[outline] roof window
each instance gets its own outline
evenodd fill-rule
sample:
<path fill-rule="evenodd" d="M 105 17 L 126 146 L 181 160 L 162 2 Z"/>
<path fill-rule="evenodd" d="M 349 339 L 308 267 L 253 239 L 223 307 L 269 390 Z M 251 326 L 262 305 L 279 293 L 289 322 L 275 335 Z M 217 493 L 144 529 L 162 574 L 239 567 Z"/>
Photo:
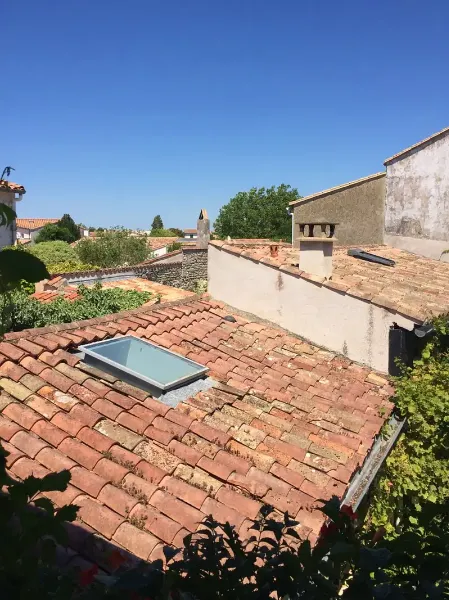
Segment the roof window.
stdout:
<path fill-rule="evenodd" d="M 147 341 L 131 336 L 118 338 L 87 344 L 79 347 L 80 351 L 84 353 L 85 362 L 138 387 L 150 392 L 153 396 L 160 397 L 171 391 L 206 377 L 208 368 L 182 356 Z"/>

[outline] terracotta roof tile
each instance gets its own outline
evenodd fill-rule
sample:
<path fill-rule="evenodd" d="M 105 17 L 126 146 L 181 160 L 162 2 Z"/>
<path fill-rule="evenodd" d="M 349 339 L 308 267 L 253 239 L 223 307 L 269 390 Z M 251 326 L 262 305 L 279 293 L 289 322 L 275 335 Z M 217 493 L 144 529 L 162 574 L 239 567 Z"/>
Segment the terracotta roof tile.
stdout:
<path fill-rule="evenodd" d="M 10 181 L 4 180 L 0 180 L 0 190 L 3 191 L 12 191 L 16 193 L 21 193 L 21 194 L 25 193 L 25 188 L 21 185 Z"/>
<path fill-rule="evenodd" d="M 153 555 L 163 543 L 180 544 L 188 531 L 195 531 L 207 513 L 222 521 L 228 519 L 239 528 L 256 515 L 262 503 L 272 503 L 279 512 L 288 510 L 302 521 L 301 535 L 315 532 L 322 519 L 314 509 L 317 498 L 343 493 L 357 465 L 363 461 L 392 405 L 387 399 L 392 389 L 386 378 L 309 344 L 273 327 L 236 317 L 236 324 L 222 320 L 227 313 L 218 302 L 194 299 L 186 303 L 140 308 L 125 315 L 114 315 L 95 320 L 6 335 L 0 347 L 4 359 L 1 365 L 0 439 L 9 444 L 12 473 L 16 478 L 69 468 L 73 477 L 68 491 L 55 496 L 55 502 L 72 501 L 81 506 L 80 517 L 89 534 L 99 534 L 121 548 L 143 558 Z M 65 350 L 67 338 L 91 339 L 99 327 L 110 338 L 120 320 L 124 334 L 146 322 L 145 335 L 168 348 L 175 338 L 178 352 L 210 365 L 218 386 L 171 407 L 108 374 L 83 364 L 69 349 Z M 100 560 L 90 544 L 80 546 L 75 535 L 72 550 L 83 554 L 83 560 Z"/>
<path fill-rule="evenodd" d="M 16 218 L 16 226 L 19 228 L 29 229 L 33 230 L 38 229 L 43 227 L 47 224 L 52 224 L 56 223 L 61 219 L 55 218 Z M 18 185 L 16 184 L 9 184 L 12 185 Z"/>
<path fill-rule="evenodd" d="M 449 311 L 449 264 L 387 246 L 365 246 L 363 250 L 395 261 L 395 267 L 390 267 L 358 259 L 347 254 L 348 247 L 335 247 L 333 254 L 333 271 L 331 279 L 319 281 L 318 285 L 370 302 L 376 305 L 409 317 L 419 322 L 423 322 L 431 316 Z M 272 265 L 293 276 L 310 280 L 310 275 L 300 271 L 298 267 L 299 257 L 299 250 L 288 245 L 280 246 L 277 258 L 273 259 Z M 260 263 L 270 252 L 268 244 L 258 246 L 248 245 L 245 255 L 242 259 L 250 259 Z M 210 243 L 222 251 L 240 255 L 242 247 L 237 241 L 229 243 L 214 241 Z M 247 358 L 241 358 L 245 363 Z"/>

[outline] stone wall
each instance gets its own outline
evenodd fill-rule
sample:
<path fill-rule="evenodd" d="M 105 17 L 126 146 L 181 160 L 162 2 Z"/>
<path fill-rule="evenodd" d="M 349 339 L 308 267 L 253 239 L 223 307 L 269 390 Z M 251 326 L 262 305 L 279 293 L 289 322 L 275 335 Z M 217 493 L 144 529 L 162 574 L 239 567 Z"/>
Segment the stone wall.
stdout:
<path fill-rule="evenodd" d="M 417 147 L 389 159 L 385 162 L 387 176 L 386 191 L 385 232 L 389 237 L 388 242 L 392 245 L 405 248 L 430 257 L 435 246 L 439 250 L 448 248 L 449 232 L 449 130 L 445 130 Z M 446 242 L 446 244 L 432 244 L 432 242 Z M 413 237 L 416 241 L 414 245 L 410 241 Z"/>
<path fill-rule="evenodd" d="M 182 283 L 181 287 L 185 289 L 192 289 L 199 280 L 207 280 L 208 274 L 208 249 L 188 248 L 183 249 L 182 274 Z"/>
<path fill-rule="evenodd" d="M 151 281 L 154 281 L 162 284 L 180 288 L 183 287 L 182 282 L 182 262 L 174 262 L 170 263 L 149 265 L 148 267 L 140 267 L 138 274 L 140 276 L 145 277 Z"/>
<path fill-rule="evenodd" d="M 299 248 L 299 223 L 312 222 L 331 222 L 338 223 L 336 231 L 337 244 L 344 245 L 363 245 L 382 244 L 384 231 L 385 175 L 385 173 L 380 173 L 337 187 L 298 201 L 294 209 L 293 246 Z"/>

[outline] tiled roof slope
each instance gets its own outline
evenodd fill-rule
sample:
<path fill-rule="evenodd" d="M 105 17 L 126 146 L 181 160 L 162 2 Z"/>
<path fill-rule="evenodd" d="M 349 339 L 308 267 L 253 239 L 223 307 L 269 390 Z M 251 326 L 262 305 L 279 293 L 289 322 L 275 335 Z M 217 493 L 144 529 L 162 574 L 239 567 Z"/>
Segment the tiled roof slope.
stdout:
<path fill-rule="evenodd" d="M 23 194 L 26 192 L 25 188 L 21 185 L 10 181 L 4 180 L 0 180 L 0 191 L 5 192 L 13 192 Z"/>
<path fill-rule="evenodd" d="M 333 253 L 333 273 L 329 280 L 298 270 L 299 250 L 288 246 L 279 247 L 278 256 L 274 258 L 270 256 L 269 245 L 257 247 L 212 240 L 211 244 L 222 250 L 238 256 L 268 265 L 290 275 L 308 280 L 316 284 L 363 300 L 406 316 L 420 323 L 433 316 L 449 312 L 449 264 L 413 254 L 406 251 L 382 245 L 362 247 L 365 251 L 392 259 L 396 262 L 394 268 L 358 259 L 347 254 L 348 247 L 335 247 Z"/>
<path fill-rule="evenodd" d="M 176 236 L 172 236 L 170 237 L 148 237 L 147 239 L 148 247 L 152 250 L 157 250 L 173 243 L 176 242 Z"/>
<path fill-rule="evenodd" d="M 56 223 L 61 219 L 53 218 L 16 218 L 16 227 L 34 230 L 43 227 L 47 224 L 52 224 Z"/>
<path fill-rule="evenodd" d="M 196 530 L 205 515 L 211 514 L 220 521 L 229 520 L 244 535 L 263 502 L 272 504 L 279 512 L 288 511 L 301 522 L 299 534 L 315 539 L 322 522 L 322 514 L 315 510 L 316 499 L 342 495 L 355 469 L 362 463 L 392 406 L 388 399 L 392 389 L 386 379 L 345 359 L 312 346 L 279 329 L 235 316 L 236 322 L 223 320 L 229 313 L 222 304 L 195 298 L 194 301 L 136 310 L 84 322 L 8 334 L 0 346 L 0 436 L 10 454 L 8 459 L 11 475 L 20 478 L 68 468 L 73 476 L 67 492 L 47 494 L 56 504 L 75 503 L 80 506 L 78 527 L 69 527 L 72 549 L 89 560 L 98 561 L 98 544 L 115 544 L 143 559 L 160 557 L 163 544 L 181 545 L 183 536 Z M 79 344 L 128 333 L 149 340 L 208 366 L 219 386 L 170 408 L 141 390 L 80 362 L 70 349 Z"/>

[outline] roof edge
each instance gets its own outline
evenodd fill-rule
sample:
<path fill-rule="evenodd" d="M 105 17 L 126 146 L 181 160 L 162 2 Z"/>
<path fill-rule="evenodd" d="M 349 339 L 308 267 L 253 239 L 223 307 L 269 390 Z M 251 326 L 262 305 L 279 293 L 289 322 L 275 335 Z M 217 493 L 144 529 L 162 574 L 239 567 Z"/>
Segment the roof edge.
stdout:
<path fill-rule="evenodd" d="M 307 201 L 325 196 L 346 189 L 357 186 L 369 181 L 387 176 L 385 172 L 379 172 L 374 174 L 355 180 L 330 188 L 315 193 L 298 199 L 293 201 L 288 204 L 291 206 L 295 206 Z"/>
<path fill-rule="evenodd" d="M 6 180 L 0 180 L 0 191 L 3 192 L 12 192 L 17 193 L 24 194 L 27 192 L 26 191 L 23 185 L 19 184 Z"/>
<path fill-rule="evenodd" d="M 383 164 L 386 166 L 392 162 L 396 160 L 404 158 L 407 155 L 417 149 L 424 146 L 429 145 L 440 139 L 449 133 L 449 127 L 447 127 L 424 139 L 394 155 L 386 159 Z"/>

